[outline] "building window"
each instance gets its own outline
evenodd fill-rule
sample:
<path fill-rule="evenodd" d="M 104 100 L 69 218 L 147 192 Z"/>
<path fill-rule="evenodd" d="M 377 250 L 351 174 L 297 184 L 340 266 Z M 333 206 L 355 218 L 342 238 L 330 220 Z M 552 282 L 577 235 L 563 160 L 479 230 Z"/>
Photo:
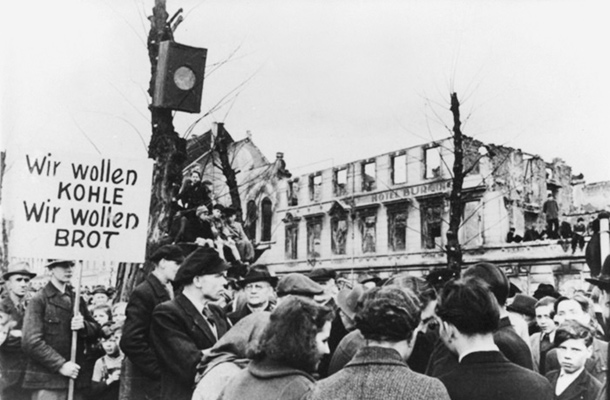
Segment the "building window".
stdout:
<path fill-rule="evenodd" d="M 346 216 L 336 216 L 331 219 L 331 250 L 334 255 L 346 255 L 346 242 L 348 226 Z"/>
<path fill-rule="evenodd" d="M 261 204 L 261 242 L 266 242 L 271 240 L 272 232 L 272 217 L 273 213 L 272 208 L 272 201 L 268 198 L 264 198 Z"/>
<path fill-rule="evenodd" d="M 258 212 L 257 207 L 255 201 L 251 200 L 247 202 L 246 213 L 246 218 L 244 226 L 246 233 L 250 240 L 255 241 L 256 239 L 256 232 L 257 226 Z"/>
<path fill-rule="evenodd" d="M 371 210 L 366 210 L 359 213 L 358 218 L 358 223 L 360 232 L 361 240 L 361 247 L 362 253 L 376 253 L 376 208 Z"/>
<path fill-rule="evenodd" d="M 441 177 L 441 162 L 442 162 L 440 153 L 441 149 L 440 146 L 436 146 L 425 149 L 425 174 L 424 179 L 432 179 Z"/>
<path fill-rule="evenodd" d="M 376 164 L 374 160 L 372 161 L 362 163 L 362 190 L 366 192 L 373 191 L 377 189 L 376 180 Z"/>
<path fill-rule="evenodd" d="M 431 201 L 422 204 L 421 210 L 422 232 L 422 247 L 426 249 L 432 249 L 441 248 L 442 241 L 441 234 L 443 207 L 443 199 Z"/>
<path fill-rule="evenodd" d="M 397 155 L 392 157 L 392 171 L 391 169 L 392 177 L 392 181 L 394 185 L 406 183 L 407 181 L 407 163 L 406 165 L 407 157 L 405 153 L 401 155 Z"/>
<path fill-rule="evenodd" d="M 481 203 L 478 199 L 477 201 L 469 201 L 464 204 L 462 222 L 460 228 L 460 242 L 463 247 L 474 247 L 483 245 L 482 234 L 482 210 Z"/>
<path fill-rule="evenodd" d="M 334 171 L 334 192 L 335 197 L 341 197 L 347 195 L 347 168 L 343 168 Z"/>
<path fill-rule="evenodd" d="M 310 175 L 309 180 L 310 200 L 317 202 L 321 201 L 322 183 L 322 177 L 321 173 L 316 173 L 318 174 Z"/>
<path fill-rule="evenodd" d="M 298 257 L 298 246 L 297 248 L 298 241 L 298 223 L 288 223 L 285 227 L 285 255 L 286 259 L 292 260 L 296 260 Z"/>
<path fill-rule="evenodd" d="M 308 259 L 319 258 L 321 254 L 321 243 L 322 221 L 321 216 L 316 218 L 312 218 L 307 220 L 307 249 Z"/>
<path fill-rule="evenodd" d="M 288 181 L 287 196 L 287 202 L 288 206 L 297 206 L 298 204 L 299 185 L 299 181 L 298 178 L 294 178 L 296 179 L 290 180 Z"/>
<path fill-rule="evenodd" d="M 392 251 L 402 251 L 406 250 L 406 237 L 407 227 L 408 203 L 402 203 L 390 206 L 387 210 L 388 219 L 388 237 L 389 249 Z"/>

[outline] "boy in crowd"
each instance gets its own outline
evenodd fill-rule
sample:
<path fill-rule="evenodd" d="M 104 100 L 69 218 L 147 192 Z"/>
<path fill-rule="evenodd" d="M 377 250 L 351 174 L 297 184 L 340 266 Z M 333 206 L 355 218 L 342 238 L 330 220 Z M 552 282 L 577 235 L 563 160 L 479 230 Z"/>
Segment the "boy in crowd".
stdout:
<path fill-rule="evenodd" d="M 556 325 L 554 319 L 554 306 L 556 299 L 550 296 L 546 296 L 539 300 L 535 305 L 535 313 L 536 323 L 542 332 L 533 333 L 530 337 L 530 345 L 534 362 L 534 369 L 544 374 L 546 370 L 545 367 L 546 355 L 548 351 L 555 347 L 553 343 L 555 338 Z"/>
<path fill-rule="evenodd" d="M 117 400 L 119 397 L 119 380 L 121 368 L 124 357 L 119 348 L 119 343 L 121 335 L 121 326 L 114 324 L 110 329 L 109 336 L 101 340 L 101 344 L 105 353 L 105 355 L 98 359 L 95 364 L 92 379 L 92 387 L 91 394 L 98 400 Z"/>
<path fill-rule="evenodd" d="M 593 400 L 598 397 L 602 389 L 602 384 L 589 373 L 585 368 L 586 360 L 591 356 L 592 352 L 593 335 L 590 329 L 584 325 L 574 320 L 567 320 L 558 327 L 555 337 L 555 343 L 560 366 L 559 370 L 549 372 L 546 376 L 553 386 L 556 400 Z"/>

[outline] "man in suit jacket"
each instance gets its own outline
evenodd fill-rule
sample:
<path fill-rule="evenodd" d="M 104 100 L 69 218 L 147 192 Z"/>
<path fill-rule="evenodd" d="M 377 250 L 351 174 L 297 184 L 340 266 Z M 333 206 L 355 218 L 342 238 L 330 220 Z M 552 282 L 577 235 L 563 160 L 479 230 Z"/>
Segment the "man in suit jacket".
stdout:
<path fill-rule="evenodd" d="M 31 393 L 21 387 L 23 381 L 27 359 L 21 348 L 22 328 L 27 299 L 26 294 L 29 282 L 36 274 L 29 271 L 29 264 L 22 262 L 10 265 L 3 277 L 6 283 L 7 293 L 0 301 L 0 312 L 5 313 L 10 320 L 7 325 L 8 329 L 6 341 L 0 345 L 0 398 L 16 400 L 27 400 L 31 399 Z"/>
<path fill-rule="evenodd" d="M 500 317 L 499 322 L 493 336 L 495 344 L 499 349 L 503 356 L 513 363 L 533 371 L 533 361 L 529 345 L 517 334 L 510 321 L 506 307 L 506 303 L 510 288 L 509 280 L 500 268 L 490 263 L 480 263 L 466 269 L 463 274 L 463 278 L 472 278 L 477 279 L 485 283 L 487 288 L 496 300 L 494 303 Z M 458 365 L 458 360 L 453 353 L 448 350 L 443 342 L 439 340 L 436 344 L 428 363 L 426 374 L 430 376 L 438 377 L 450 371 Z"/>
<path fill-rule="evenodd" d="M 229 328 L 230 324 L 221 308 L 211 303 L 220 298 L 226 284 L 225 272 L 230 266 L 221 259 L 216 251 L 208 248 L 200 248 L 191 253 L 184 261 L 178 270 L 175 280 L 176 284 L 184 285 L 183 291 L 173 300 L 163 303 L 156 307 L 153 313 L 150 333 L 152 342 L 161 370 L 161 399 L 166 400 L 190 400 L 194 390 L 196 368 L 202 357 L 202 351 L 213 346 L 216 342 Z"/>
<path fill-rule="evenodd" d="M 459 365 L 449 372 L 439 377 L 447 389 L 452 400 L 485 400 L 489 399 L 500 400 L 552 400 L 553 392 L 548 381 L 541 375 L 512 363 L 500 352 L 498 347 L 494 342 L 494 335 L 499 323 L 499 312 L 495 298 L 480 281 L 474 278 L 470 278 L 463 281 L 449 282 L 443 290 L 436 312 L 441 321 L 440 334 L 442 340 L 449 349 L 459 356 Z"/>
<path fill-rule="evenodd" d="M 180 264 L 184 259 L 183 253 L 180 247 L 173 245 L 164 245 L 154 252 L 150 259 L 155 264 L 155 268 L 145 280 L 135 288 L 131 295 L 126 310 L 126 318 L 123 328 L 120 344 L 121 349 L 126 355 L 120 381 L 120 400 L 151 400 L 160 399 L 161 393 L 161 370 L 155 353 L 150 340 L 150 329 L 153 310 L 158 305 L 173 298 L 173 291 L 171 284 L 175 277 Z"/>
<path fill-rule="evenodd" d="M 532 351 L 534 366 L 534 370 L 544 375 L 546 371 L 546 356 L 549 351 L 555 347 L 553 343 L 555 337 L 556 325 L 553 319 L 555 313 L 554 306 L 556 299 L 550 296 L 546 296 L 537 301 L 535 308 L 535 313 L 536 323 L 541 331 L 535 333 L 530 336 L 530 347 Z"/>

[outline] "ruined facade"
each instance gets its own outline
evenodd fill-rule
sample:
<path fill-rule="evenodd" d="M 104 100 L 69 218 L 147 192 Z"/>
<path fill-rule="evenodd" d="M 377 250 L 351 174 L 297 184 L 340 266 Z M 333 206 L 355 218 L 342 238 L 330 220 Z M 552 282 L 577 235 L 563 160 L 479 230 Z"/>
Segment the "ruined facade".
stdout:
<path fill-rule="evenodd" d="M 445 247 L 449 213 L 448 197 L 452 186 L 453 142 L 451 138 L 400 150 L 279 181 L 273 220 L 272 247 L 259 259 L 277 273 L 306 272 L 319 265 L 347 272 L 370 272 L 382 275 L 406 269 L 416 274 L 424 274 L 432 268 L 444 266 L 446 262 Z M 523 286 L 551 280 L 558 275 L 579 274 L 586 269 L 582 252 L 572 255 L 561 240 L 545 240 L 517 243 L 506 243 L 506 236 L 510 228 L 515 228 L 515 234 L 523 236 L 527 227 L 541 232 L 547 225 L 542 209 L 549 192 L 556 196 L 561 220 L 573 211 L 572 169 L 558 158 L 547 163 L 539 157 L 508 147 L 490 145 L 465 137 L 464 148 L 466 176 L 463 189 L 464 209 L 459 235 L 466 265 L 486 260 L 500 263 L 515 280 L 525 279 Z"/>

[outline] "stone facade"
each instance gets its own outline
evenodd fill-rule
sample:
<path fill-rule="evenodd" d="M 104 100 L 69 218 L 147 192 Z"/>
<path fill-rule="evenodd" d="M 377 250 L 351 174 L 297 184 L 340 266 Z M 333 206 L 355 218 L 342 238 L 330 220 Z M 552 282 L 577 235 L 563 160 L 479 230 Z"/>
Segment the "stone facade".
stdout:
<path fill-rule="evenodd" d="M 444 251 L 449 214 L 448 197 L 452 187 L 453 140 L 446 139 L 332 167 L 277 182 L 278 195 L 274 210 L 272 246 L 260 259 L 277 273 L 306 272 L 317 266 L 331 267 L 344 272 L 373 272 L 381 275 L 407 269 L 415 274 L 424 274 L 432 268 L 444 266 L 446 259 Z M 542 209 L 548 193 L 553 193 L 559 206 L 561 219 L 573 210 L 572 170 L 559 158 L 547 163 L 539 157 L 509 147 L 489 145 L 466 137 L 464 147 L 466 177 L 462 194 L 465 202 L 460 238 L 466 265 L 482 261 L 500 262 L 515 279 L 528 275 L 544 275 L 544 281 L 552 280 L 554 275 L 586 273 L 583 253 L 572 255 L 566 248 L 566 242 L 555 240 L 520 243 L 506 243 L 506 236 L 510 228 L 515 228 L 515 233 L 523 237 L 526 227 L 544 231 L 547 222 Z M 528 278 L 527 286 L 538 280 Z"/>

